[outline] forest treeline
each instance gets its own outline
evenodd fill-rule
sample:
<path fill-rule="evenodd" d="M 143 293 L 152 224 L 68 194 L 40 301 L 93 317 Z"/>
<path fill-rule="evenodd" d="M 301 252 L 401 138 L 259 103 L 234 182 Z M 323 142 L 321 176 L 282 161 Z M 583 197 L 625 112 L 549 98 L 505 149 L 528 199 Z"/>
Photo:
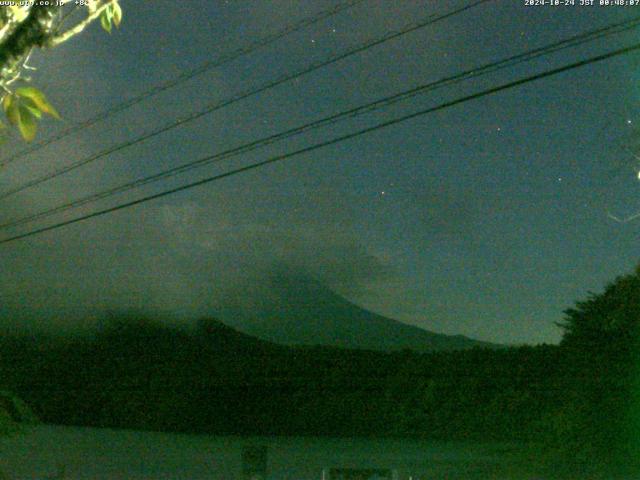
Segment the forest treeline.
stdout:
<path fill-rule="evenodd" d="M 5 335 L 0 342 L 0 388 L 20 396 L 43 422 L 55 424 L 221 434 L 380 436 L 409 436 L 435 439 L 517 441 L 530 445 L 534 461 L 565 462 L 574 473 L 580 468 L 587 472 L 613 468 L 621 470 L 636 468 L 640 428 L 639 375 L 640 271 L 611 282 L 602 294 L 593 294 L 566 312 L 562 344 L 430 353 L 361 351 L 324 347 L 287 347 L 265 342 L 238 332 L 213 319 L 202 319 L 193 330 L 182 330 L 141 317 L 111 317 L 94 336 L 62 340 Z"/>
<path fill-rule="evenodd" d="M 411 352 L 386 353 L 323 347 L 283 347 L 245 336 L 213 320 L 203 320 L 195 332 L 186 332 L 146 320 L 133 321 L 130 317 L 109 327 L 93 338 L 63 342 L 50 341 L 46 347 L 31 339 L 5 338 L 0 345 L 3 388 L 27 400 L 37 416 L 47 423 L 225 434 L 396 435 L 416 435 L 434 438 L 513 438 L 525 434 L 562 393 L 559 364 L 561 352 L 557 347 L 522 347 L 494 351 L 482 349 L 423 355 Z"/>

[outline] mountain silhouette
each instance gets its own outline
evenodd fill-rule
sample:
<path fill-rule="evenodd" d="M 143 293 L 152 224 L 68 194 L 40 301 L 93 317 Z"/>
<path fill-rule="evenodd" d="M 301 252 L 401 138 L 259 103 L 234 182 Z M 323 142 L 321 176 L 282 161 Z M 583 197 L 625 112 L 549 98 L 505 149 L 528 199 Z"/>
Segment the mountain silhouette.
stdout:
<path fill-rule="evenodd" d="M 464 336 L 439 334 L 377 314 L 356 305 L 332 290 L 322 283 L 306 275 L 287 272 L 280 272 L 270 275 L 259 285 L 239 291 L 216 316 L 223 322 L 243 332 L 265 340 L 287 345 L 321 345 L 360 349 L 388 351 L 407 349 L 423 352 L 496 346 L 489 343 L 474 340 Z"/>

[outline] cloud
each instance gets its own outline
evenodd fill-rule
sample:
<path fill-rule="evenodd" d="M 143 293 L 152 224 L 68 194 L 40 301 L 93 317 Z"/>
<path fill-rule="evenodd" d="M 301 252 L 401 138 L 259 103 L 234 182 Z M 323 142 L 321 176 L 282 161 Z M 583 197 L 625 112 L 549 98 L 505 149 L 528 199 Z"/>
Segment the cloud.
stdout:
<path fill-rule="evenodd" d="M 253 222 L 231 223 L 212 218 L 207 206 L 190 202 L 152 207 L 136 212 L 137 222 L 131 223 L 129 216 L 115 217 L 98 223 L 67 231 L 61 236 L 37 237 L 29 243 L 17 243 L 2 251 L 5 270 L 0 279 L 0 301 L 3 305 L 5 324 L 14 327 L 45 328 L 61 331 L 92 326 L 103 311 L 112 310 L 137 310 L 189 319 L 208 314 L 224 306 L 225 299 L 233 292 L 254 287 L 275 271 L 308 274 L 344 294 L 356 294 L 369 284 L 393 275 L 392 269 L 358 242 L 356 235 L 343 227 L 339 233 L 325 223 L 290 224 L 285 221 L 278 225 Z M 21 256 L 28 250 L 29 256 Z"/>
<path fill-rule="evenodd" d="M 122 308 L 174 313 L 185 318 L 203 314 L 223 302 L 228 292 L 257 282 L 275 268 L 310 274 L 346 296 L 361 296 L 375 286 L 378 290 L 394 278 L 394 270 L 378 249 L 374 254 L 362 236 L 362 218 L 369 207 L 351 187 L 348 173 L 309 175 L 314 166 L 308 163 L 276 165 L 242 177 L 242 184 L 227 181 L 204 193 L 191 192 L 189 197 L 173 197 L 161 204 L 148 204 L 0 248 L 0 304 L 13 325 L 45 324 L 52 328 L 77 327 L 100 311 Z M 48 135 L 88 117 L 206 60 L 227 47 L 218 41 L 226 36 L 211 26 L 230 29 L 231 45 L 242 44 L 330 6 L 332 2 L 257 2 L 243 15 L 229 15 L 228 9 L 245 9 L 236 1 L 229 7 L 203 1 L 188 5 L 163 1 L 131 3 L 122 29 L 109 37 L 97 27 L 65 46 L 34 58 L 43 87 L 68 123 L 44 126 Z M 312 110 L 334 112 L 342 103 L 353 105 L 392 89 L 403 75 L 416 76 L 432 67 L 417 61 L 403 74 L 401 61 L 388 62 L 380 76 L 378 58 L 409 58 L 428 47 L 434 63 L 438 52 L 453 37 L 444 26 L 429 35 L 429 42 L 413 42 L 409 48 L 398 42 L 336 66 L 332 71 L 270 93 L 265 105 L 265 96 L 205 118 L 195 124 L 108 158 L 4 203 L 0 219 L 54 206 L 126 180 L 130 180 L 265 134 L 276 125 L 306 120 Z M 2 189 L 83 157 L 186 112 L 196 110 L 213 98 L 222 98 L 259 78 L 275 78 L 281 71 L 293 70 L 414 19 L 408 12 L 403 20 L 388 13 L 398 7 L 377 0 L 363 17 L 361 5 L 241 61 L 176 89 L 39 153 L 27 162 L 22 162 L 3 177 Z M 460 216 L 466 215 L 465 205 L 447 215 L 448 202 L 432 198 L 432 206 L 421 218 L 435 230 L 457 231 Z M 422 6 L 410 6 L 421 17 L 427 13 Z M 318 102 L 314 92 L 327 96 L 327 101 Z M 311 51 L 310 39 L 323 38 Z M 266 126 L 254 118 L 269 119 Z M 279 72 L 272 71 L 275 59 Z"/>

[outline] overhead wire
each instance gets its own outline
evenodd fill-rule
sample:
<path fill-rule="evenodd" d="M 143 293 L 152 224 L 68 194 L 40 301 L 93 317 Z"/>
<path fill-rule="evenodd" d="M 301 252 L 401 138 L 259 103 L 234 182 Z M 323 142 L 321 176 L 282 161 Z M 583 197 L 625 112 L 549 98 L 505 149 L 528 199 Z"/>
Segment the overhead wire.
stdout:
<path fill-rule="evenodd" d="M 431 14 L 421 21 L 410 24 L 398 31 L 390 32 L 381 37 L 375 38 L 337 55 L 331 55 L 326 59 L 312 64 L 294 73 L 282 75 L 274 80 L 268 81 L 259 86 L 237 94 L 225 99 L 214 102 L 199 111 L 183 116 L 164 125 L 134 138 L 107 148 L 97 153 L 25 182 L 15 187 L 0 193 L 0 200 L 66 174 L 114 153 L 138 144 L 209 114 L 255 95 L 259 94 L 327 66 L 402 36 L 464 12 L 470 9 L 493 0 L 477 0 L 462 7 L 451 10 L 442 14 Z"/>
<path fill-rule="evenodd" d="M 272 135 L 190 162 L 114 187 L 84 197 L 64 204 L 0 224 L 0 230 L 29 223 L 127 191 L 216 162 L 233 157 L 318 128 L 362 115 L 434 90 L 506 68 L 577 45 L 640 25 L 640 16 L 629 20 L 583 33 L 494 62 L 464 71 L 460 73 L 379 99 L 285 131 Z"/>
<path fill-rule="evenodd" d="M 468 95 L 408 114 L 362 129 L 308 146 L 291 152 L 274 156 L 267 159 L 180 186 L 117 205 L 16 235 L 0 240 L 0 244 L 4 244 L 29 237 L 128 208 L 232 176 L 249 171 L 290 158 L 307 153 L 389 127 L 422 116 L 473 100 L 487 96 L 535 81 L 616 57 L 640 50 L 640 42 L 632 45 L 549 70 L 512 81 Z"/>
<path fill-rule="evenodd" d="M 145 91 L 113 106 L 84 121 L 65 129 L 58 133 L 28 148 L 22 150 L 0 161 L 0 168 L 5 166 L 27 155 L 35 152 L 72 134 L 90 127 L 138 104 L 147 99 L 159 94 L 215 68 L 217 68 L 274 43 L 279 40 L 289 35 L 335 15 L 368 0 L 346 0 L 328 9 L 304 18 L 298 22 L 291 24 L 276 32 L 267 35 L 243 47 L 223 53 L 191 70 L 186 71 L 167 81 L 160 83 Z"/>

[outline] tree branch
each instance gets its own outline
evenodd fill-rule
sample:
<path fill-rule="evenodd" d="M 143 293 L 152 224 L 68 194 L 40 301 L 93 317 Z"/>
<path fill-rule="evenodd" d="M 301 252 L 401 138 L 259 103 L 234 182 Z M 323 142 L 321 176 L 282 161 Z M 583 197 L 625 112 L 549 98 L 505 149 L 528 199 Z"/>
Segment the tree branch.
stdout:
<path fill-rule="evenodd" d="M 48 47 L 53 47 L 57 46 L 83 31 L 87 26 L 100 16 L 105 9 L 111 4 L 113 3 L 113 0 L 106 0 L 92 11 L 87 17 L 73 27 L 67 30 L 63 33 L 50 38 L 47 44 Z"/>
<path fill-rule="evenodd" d="M 21 62 L 31 50 L 36 46 L 40 47 L 44 46 L 51 35 L 55 15 L 60 6 L 46 5 L 35 3 L 31 8 L 26 18 L 6 38 L 0 45 L 0 81 L 6 81 L 17 75 L 19 66 Z"/>
<path fill-rule="evenodd" d="M 620 218 L 616 216 L 615 216 L 609 212 L 607 212 L 607 216 L 615 221 L 619 223 L 627 223 L 634 220 L 638 218 L 640 218 L 640 213 L 637 213 L 632 215 L 625 218 Z"/>

